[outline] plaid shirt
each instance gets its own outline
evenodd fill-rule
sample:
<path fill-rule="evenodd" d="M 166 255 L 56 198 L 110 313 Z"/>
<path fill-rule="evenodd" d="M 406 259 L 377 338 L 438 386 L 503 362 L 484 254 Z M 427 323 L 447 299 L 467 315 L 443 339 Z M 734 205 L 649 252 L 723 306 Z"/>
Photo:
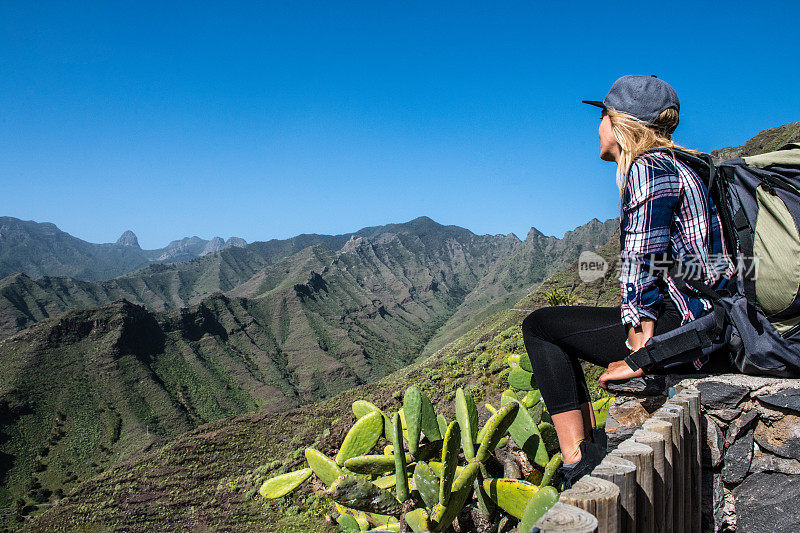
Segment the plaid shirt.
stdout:
<path fill-rule="evenodd" d="M 673 301 L 682 316 L 682 325 L 705 314 L 713 307 L 709 300 L 692 290 L 696 296 L 689 296 L 679 291 L 668 272 L 669 258 L 675 258 L 682 269 L 681 273 L 684 278 L 700 279 L 714 288 L 720 288 L 735 271 L 723 240 L 719 215 L 703 181 L 692 169 L 665 150 L 641 156 L 634 161 L 627 176 L 622 202 L 621 217 L 621 312 L 623 324 L 639 325 L 642 317 L 657 319 L 657 313 L 665 291 Z"/>

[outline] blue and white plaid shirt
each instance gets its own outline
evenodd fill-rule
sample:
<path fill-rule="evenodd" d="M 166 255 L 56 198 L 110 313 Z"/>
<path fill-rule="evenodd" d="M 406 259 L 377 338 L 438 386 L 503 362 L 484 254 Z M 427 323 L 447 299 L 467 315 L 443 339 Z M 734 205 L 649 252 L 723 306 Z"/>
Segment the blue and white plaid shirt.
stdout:
<path fill-rule="evenodd" d="M 682 315 L 682 325 L 705 314 L 712 308 L 711 302 L 703 296 L 689 296 L 679 291 L 668 271 L 668 258 L 674 258 L 683 266 L 682 277 L 700 279 L 713 288 L 720 288 L 735 270 L 723 240 L 719 215 L 702 179 L 684 163 L 674 158 L 668 150 L 643 154 L 634 161 L 628 174 L 622 200 L 621 218 L 622 246 L 620 266 L 621 312 L 623 324 L 639 325 L 642 317 L 656 318 L 665 289 Z"/>

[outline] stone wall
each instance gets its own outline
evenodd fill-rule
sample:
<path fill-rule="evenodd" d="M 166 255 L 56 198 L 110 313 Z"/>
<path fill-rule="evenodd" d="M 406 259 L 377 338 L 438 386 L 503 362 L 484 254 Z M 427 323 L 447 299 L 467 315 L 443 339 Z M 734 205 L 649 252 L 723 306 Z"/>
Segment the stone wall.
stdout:
<path fill-rule="evenodd" d="M 610 448 L 629 437 L 670 395 L 685 388 L 701 391 L 701 410 L 703 417 L 703 531 L 771 532 L 800 531 L 800 380 L 768 378 L 726 374 L 713 376 L 647 376 L 611 386 L 617 398 L 610 411 L 606 429 Z"/>

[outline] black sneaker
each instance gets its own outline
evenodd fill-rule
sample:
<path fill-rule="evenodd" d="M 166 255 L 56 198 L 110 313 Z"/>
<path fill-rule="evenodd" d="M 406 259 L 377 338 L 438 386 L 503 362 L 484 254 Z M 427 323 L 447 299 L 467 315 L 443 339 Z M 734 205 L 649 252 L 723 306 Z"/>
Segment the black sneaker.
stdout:
<path fill-rule="evenodd" d="M 559 478 L 563 486 L 563 491 L 572 487 L 574 483 L 585 475 L 590 474 L 594 469 L 602 461 L 606 454 L 605 448 L 596 443 L 589 442 L 588 440 L 583 440 L 580 445 L 580 449 L 582 456 L 578 463 L 574 466 L 570 468 L 559 467 L 558 472 Z"/>

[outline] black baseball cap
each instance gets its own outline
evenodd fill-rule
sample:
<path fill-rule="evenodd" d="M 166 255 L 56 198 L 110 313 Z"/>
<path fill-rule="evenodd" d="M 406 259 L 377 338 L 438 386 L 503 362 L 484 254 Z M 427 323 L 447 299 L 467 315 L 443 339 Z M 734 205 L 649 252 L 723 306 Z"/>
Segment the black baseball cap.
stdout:
<path fill-rule="evenodd" d="M 680 103 L 676 92 L 668 83 L 654 76 L 638 75 L 626 75 L 616 80 L 603 101 L 595 101 L 585 100 L 581 102 L 605 109 L 609 108 L 629 114 L 648 124 L 652 125 L 660 114 L 671 106 L 680 112 Z"/>

